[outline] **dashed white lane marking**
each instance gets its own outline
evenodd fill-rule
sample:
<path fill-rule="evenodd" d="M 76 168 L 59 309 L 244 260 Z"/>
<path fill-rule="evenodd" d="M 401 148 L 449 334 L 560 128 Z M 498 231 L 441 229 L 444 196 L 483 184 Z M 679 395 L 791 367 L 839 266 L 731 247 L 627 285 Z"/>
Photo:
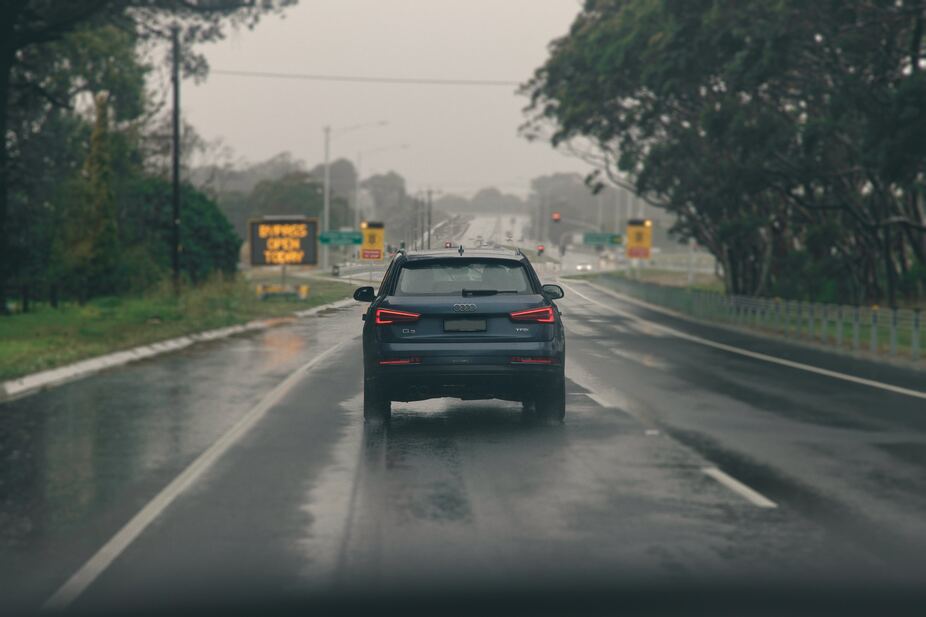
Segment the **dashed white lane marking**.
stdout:
<path fill-rule="evenodd" d="M 634 352 L 619 348 L 610 348 L 611 353 L 617 356 L 643 365 L 649 368 L 664 370 L 668 370 L 670 365 L 649 353 Z"/>
<path fill-rule="evenodd" d="M 618 408 L 631 415 L 628 401 L 617 391 L 606 389 L 585 370 L 572 361 L 567 367 L 567 375 L 571 380 L 585 389 L 585 395 L 603 408 Z M 777 508 L 777 504 L 719 469 L 715 467 L 703 467 L 702 472 L 722 484 L 754 505 L 761 508 Z M 661 435 L 660 430 L 653 428 L 644 428 L 645 436 L 653 437 Z"/>
<path fill-rule="evenodd" d="M 586 396 L 602 407 L 607 408 L 615 406 L 608 400 L 594 392 L 585 392 Z"/>
<path fill-rule="evenodd" d="M 276 404 L 304 377 L 305 373 L 338 352 L 353 339 L 348 339 L 326 350 L 291 374 L 277 386 L 152 499 L 45 602 L 43 610 L 63 610 L 76 600 L 151 523 L 170 506 L 173 501 L 199 479 L 236 443 L 261 420 L 272 407 Z"/>
<path fill-rule="evenodd" d="M 637 332 L 631 328 L 620 324 L 612 324 L 607 326 L 613 331 L 619 334 L 636 334 Z"/>
<path fill-rule="evenodd" d="M 588 327 L 574 321 L 568 319 L 568 317 L 563 319 L 564 327 L 570 332 L 578 336 L 593 336 L 597 334 L 597 332 Z"/>
<path fill-rule="evenodd" d="M 761 508 L 777 508 L 777 504 L 719 469 L 715 467 L 704 467 L 702 472 L 741 496 L 754 505 Z"/>
<path fill-rule="evenodd" d="M 583 299 L 608 309 L 627 318 L 646 323 L 655 329 L 695 343 L 763 361 L 813 373 L 853 383 L 920 399 L 926 399 L 926 392 L 902 387 L 814 366 L 768 355 L 713 341 L 685 333 L 670 327 L 649 322 L 642 318 L 617 308 L 609 306 L 576 290 L 571 286 L 561 282 L 559 283 Z M 604 293 L 609 293 L 624 301 L 622 296 L 604 289 L 599 289 Z"/>
<path fill-rule="evenodd" d="M 629 402 L 624 395 L 609 385 L 603 384 L 574 360 L 570 360 L 566 366 L 566 377 L 585 390 L 588 397 L 599 405 L 605 408 L 618 408 L 628 412 Z"/>

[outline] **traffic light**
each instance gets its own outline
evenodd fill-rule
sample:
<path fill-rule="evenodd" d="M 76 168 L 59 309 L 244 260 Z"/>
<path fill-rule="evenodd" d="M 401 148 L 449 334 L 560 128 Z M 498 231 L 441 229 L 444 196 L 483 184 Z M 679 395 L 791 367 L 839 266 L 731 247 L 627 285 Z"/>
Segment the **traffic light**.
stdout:
<path fill-rule="evenodd" d="M 558 223 L 561 221 L 561 213 L 557 211 L 553 211 L 551 217 L 553 222 Z"/>
<path fill-rule="evenodd" d="M 545 248 L 545 246 L 541 244 L 537 246 L 537 252 L 538 256 L 539 256 L 543 255 Z"/>

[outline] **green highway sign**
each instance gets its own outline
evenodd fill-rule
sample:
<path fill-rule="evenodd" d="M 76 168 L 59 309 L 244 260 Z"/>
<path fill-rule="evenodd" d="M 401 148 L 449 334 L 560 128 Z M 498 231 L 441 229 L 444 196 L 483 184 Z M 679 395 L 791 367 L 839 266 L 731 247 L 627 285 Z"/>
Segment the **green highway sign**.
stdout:
<path fill-rule="evenodd" d="M 324 231 L 319 236 L 319 240 L 321 244 L 340 245 L 357 245 L 362 244 L 363 238 L 362 232 L 358 231 Z"/>
<path fill-rule="evenodd" d="M 616 234 L 592 232 L 585 232 L 583 236 L 583 243 L 586 245 L 602 246 L 607 245 L 618 245 L 622 243 L 622 238 L 620 234 Z"/>

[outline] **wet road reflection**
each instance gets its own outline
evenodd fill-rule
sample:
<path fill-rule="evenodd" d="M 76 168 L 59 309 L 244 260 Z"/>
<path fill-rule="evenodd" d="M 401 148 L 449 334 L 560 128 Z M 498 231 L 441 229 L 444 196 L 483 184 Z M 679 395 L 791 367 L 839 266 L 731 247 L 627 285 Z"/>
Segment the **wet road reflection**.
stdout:
<path fill-rule="evenodd" d="M 549 582 L 555 584 L 620 580 L 693 579 L 763 573 L 781 567 L 781 544 L 819 543 L 816 532 L 782 523 L 780 514 L 755 512 L 703 478 L 698 458 L 651 437 L 633 418 L 617 410 L 605 410 L 589 398 L 581 387 L 568 383 L 570 417 L 566 425 L 540 423 L 514 403 L 441 400 L 396 406 L 391 424 L 364 427 L 343 536 L 338 550 L 336 582 L 341 588 L 452 588 L 460 584 L 491 587 L 500 584 Z M 764 527 L 773 524 L 791 531 L 771 542 L 763 537 Z"/>
<path fill-rule="evenodd" d="M 229 598 L 311 591 L 427 590 L 506 585 L 560 589 L 571 584 L 656 583 L 696 585 L 719 581 L 868 581 L 894 577 L 899 563 L 883 550 L 903 539 L 916 547 L 922 522 L 910 516 L 921 505 L 921 438 L 913 409 L 897 407 L 875 414 L 877 397 L 846 400 L 845 387 L 833 388 L 664 337 L 648 337 L 631 318 L 612 318 L 600 306 L 563 302 L 569 337 L 566 424 L 540 423 L 515 403 L 449 400 L 395 404 L 392 422 L 378 426 L 363 424 L 358 309 L 346 310 L 254 335 L 213 343 L 109 372 L 3 406 L 0 416 L 0 595 L 36 607 L 159 491 L 269 392 L 320 351 L 347 341 L 342 349 L 301 377 L 200 481 L 163 512 L 90 587 L 80 607 L 115 607 L 183 593 Z M 777 501 L 778 509 L 759 508 L 703 472 L 714 465 Z"/>
<path fill-rule="evenodd" d="M 197 345 L 180 352 L 129 365 L 0 406 L 0 596 L 9 584 L 25 595 L 46 593 L 47 585 L 72 570 L 177 473 L 228 428 L 264 394 L 315 353 L 352 334 L 347 321 L 336 315 L 305 320 L 254 334 Z"/>

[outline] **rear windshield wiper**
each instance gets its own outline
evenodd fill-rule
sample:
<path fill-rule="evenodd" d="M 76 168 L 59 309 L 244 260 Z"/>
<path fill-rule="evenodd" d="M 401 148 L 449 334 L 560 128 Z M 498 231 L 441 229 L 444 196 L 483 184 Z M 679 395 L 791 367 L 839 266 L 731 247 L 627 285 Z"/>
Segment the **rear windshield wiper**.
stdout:
<path fill-rule="evenodd" d="M 517 290 L 505 290 L 483 289 L 462 289 L 462 296 L 485 296 L 501 294 L 517 294 Z"/>

